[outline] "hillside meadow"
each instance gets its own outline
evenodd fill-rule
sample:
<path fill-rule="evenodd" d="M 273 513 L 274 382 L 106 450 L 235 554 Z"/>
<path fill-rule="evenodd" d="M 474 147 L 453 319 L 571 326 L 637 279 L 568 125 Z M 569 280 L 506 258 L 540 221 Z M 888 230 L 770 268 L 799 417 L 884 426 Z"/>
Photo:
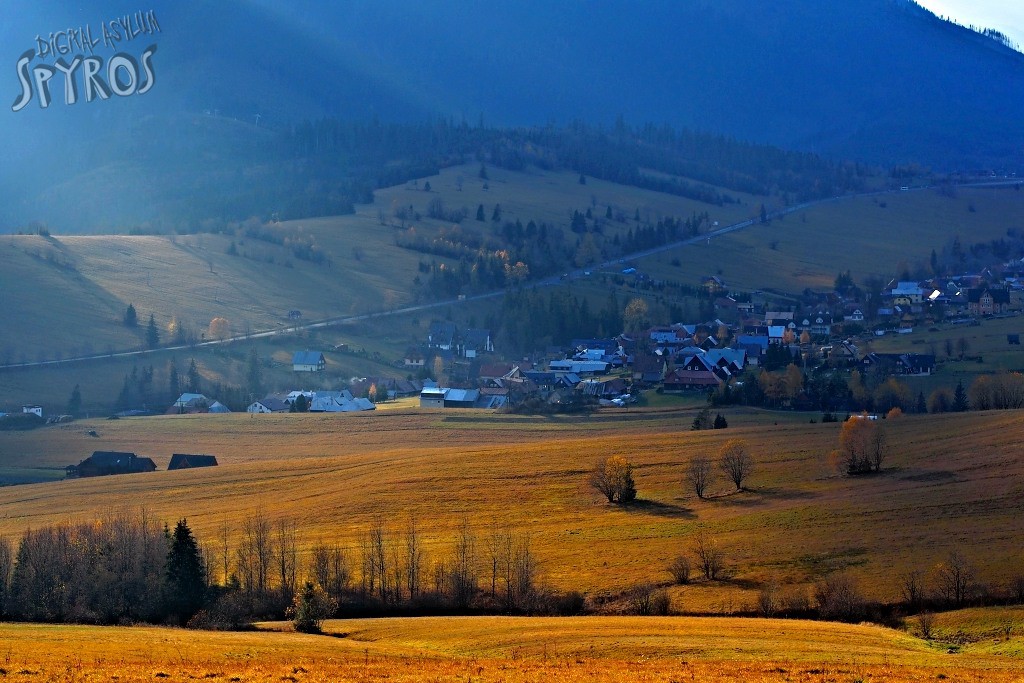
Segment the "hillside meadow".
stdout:
<path fill-rule="evenodd" d="M 45 524 L 98 519 L 111 512 L 146 506 L 153 516 L 171 522 L 186 516 L 200 540 L 212 541 L 225 525 L 236 543 L 244 520 L 261 510 L 269 519 L 294 521 L 303 551 L 320 541 L 338 541 L 357 563 L 359 542 L 377 517 L 383 520 L 396 540 L 411 518 L 416 520 L 427 546 L 427 564 L 447 558 L 457 528 L 466 521 L 481 540 L 497 524 L 529 533 L 544 584 L 559 590 L 577 590 L 614 610 L 623 591 L 641 582 L 667 586 L 676 612 L 731 613 L 755 608 L 759 587 L 772 581 L 795 595 L 835 570 L 851 573 L 873 599 L 898 601 L 901 574 L 916 568 L 930 578 L 935 566 L 956 549 L 976 567 L 979 579 L 998 588 L 1022 572 L 1020 517 L 1024 508 L 1024 465 L 1018 456 L 1024 416 L 1020 411 L 905 417 L 888 422 L 889 453 L 880 476 L 839 477 L 828 455 L 837 443 L 838 424 L 809 424 L 807 415 L 728 410 L 728 430 L 690 432 L 694 409 L 671 407 L 608 412 L 578 417 L 514 417 L 474 412 L 401 410 L 353 415 L 180 416 L 109 421 L 81 421 L 26 433 L 0 433 L 0 465 L 4 468 L 60 467 L 78 462 L 96 449 L 128 450 L 154 458 L 162 471 L 173 452 L 211 453 L 222 463 L 218 468 L 53 482 L 0 488 L 0 534 L 12 537 Z M 707 500 L 698 500 L 682 483 L 686 466 L 697 454 L 713 455 L 730 438 L 746 439 L 757 464 L 746 491 L 738 492 L 718 474 Z M 726 556 L 727 580 L 672 587 L 666 567 L 678 554 L 691 554 L 693 534 L 702 529 Z M 639 501 L 628 508 L 610 505 L 587 485 L 587 474 L 599 457 L 619 454 L 634 462 Z"/>
<path fill-rule="evenodd" d="M 966 648 L 956 654 L 905 633 L 873 626 L 857 626 L 815 622 L 721 618 L 436 618 L 327 621 L 322 636 L 296 634 L 283 624 L 263 624 L 261 632 L 201 632 L 151 627 L 106 627 L 26 625 L 0 625 L 0 636 L 8 647 L 2 668 L 5 681 L 153 681 L 217 680 L 255 682 L 286 681 L 501 681 L 512 683 L 531 681 L 727 681 L 781 682 L 872 681 L 895 683 L 925 680 L 1019 682 L 1022 670 L 1018 658 Z"/>
<path fill-rule="evenodd" d="M 914 270 L 918 265 L 928 265 L 932 249 L 939 253 L 958 235 L 964 245 L 1005 237 L 1008 229 L 1024 229 L 1024 193 L 1012 187 L 993 188 L 958 188 L 951 198 L 932 188 L 826 202 L 772 221 L 714 239 L 706 243 L 641 259 L 637 267 L 656 278 L 681 280 L 696 283 L 702 275 L 720 275 L 729 287 L 742 290 L 769 289 L 799 294 L 805 289 L 830 290 L 838 273 L 849 269 L 857 284 L 870 276 L 879 276 L 886 283 L 906 269 Z"/>

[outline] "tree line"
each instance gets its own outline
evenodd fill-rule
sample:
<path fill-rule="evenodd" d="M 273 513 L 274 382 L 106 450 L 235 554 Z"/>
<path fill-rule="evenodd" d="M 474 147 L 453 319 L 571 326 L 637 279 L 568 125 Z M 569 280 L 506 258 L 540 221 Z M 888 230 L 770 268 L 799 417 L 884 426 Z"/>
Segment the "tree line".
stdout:
<path fill-rule="evenodd" d="M 27 531 L 16 544 L 0 538 L 0 618 L 27 621 L 110 624 L 143 622 L 184 624 L 205 628 L 239 628 L 256 619 L 279 619 L 287 616 L 314 620 L 342 615 L 485 613 L 530 614 L 573 614 L 584 610 L 582 595 L 557 593 L 544 586 L 540 564 L 529 533 L 497 521 L 478 528 L 464 518 L 446 543 L 428 542 L 415 516 L 410 516 L 399 526 L 374 517 L 353 546 L 322 539 L 308 546 L 301 543 L 299 525 L 288 519 L 272 520 L 260 510 L 244 518 L 237 529 L 223 524 L 214 537 L 198 540 L 184 519 L 172 528 L 160 523 L 144 510 L 114 514 L 89 523 L 49 525 Z"/>

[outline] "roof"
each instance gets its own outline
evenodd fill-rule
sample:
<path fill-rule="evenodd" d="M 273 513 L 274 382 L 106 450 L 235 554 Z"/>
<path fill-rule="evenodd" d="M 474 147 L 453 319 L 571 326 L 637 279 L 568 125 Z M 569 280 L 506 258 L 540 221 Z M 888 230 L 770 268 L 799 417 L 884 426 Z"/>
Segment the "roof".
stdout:
<path fill-rule="evenodd" d="M 434 344 L 449 344 L 453 342 L 457 329 L 454 323 L 449 321 L 435 321 L 431 323 L 428 334 L 429 341 Z"/>
<path fill-rule="evenodd" d="M 131 452 L 95 451 L 87 460 L 97 467 L 112 467 L 127 466 L 127 462 L 137 457 L 135 453 Z"/>
<path fill-rule="evenodd" d="M 664 383 L 668 385 L 717 386 L 721 383 L 713 373 L 705 371 L 697 371 L 681 370 L 677 369 L 669 373 L 665 378 Z"/>
<path fill-rule="evenodd" d="M 184 407 L 196 404 L 201 401 L 204 401 L 208 402 L 209 400 L 205 395 L 197 393 L 184 393 L 173 403 L 177 407 Z"/>
<path fill-rule="evenodd" d="M 209 467 L 218 465 L 216 457 L 211 455 L 203 455 L 183 454 L 173 453 L 167 469 L 169 470 L 186 469 L 200 467 Z"/>
<path fill-rule="evenodd" d="M 281 399 L 275 396 L 268 396 L 256 402 L 260 404 L 272 412 L 288 412 L 289 408 L 288 404 Z"/>
<path fill-rule="evenodd" d="M 324 361 L 324 357 L 321 352 L 313 351 L 299 351 L 294 353 L 292 363 L 294 365 L 317 365 Z"/>
<path fill-rule="evenodd" d="M 476 389 L 449 389 L 445 397 L 446 402 L 470 403 L 474 403 L 480 398 L 480 392 Z"/>
<path fill-rule="evenodd" d="M 466 347 L 477 348 L 485 347 L 490 337 L 490 331 L 486 329 L 466 329 L 463 335 L 463 342 Z"/>

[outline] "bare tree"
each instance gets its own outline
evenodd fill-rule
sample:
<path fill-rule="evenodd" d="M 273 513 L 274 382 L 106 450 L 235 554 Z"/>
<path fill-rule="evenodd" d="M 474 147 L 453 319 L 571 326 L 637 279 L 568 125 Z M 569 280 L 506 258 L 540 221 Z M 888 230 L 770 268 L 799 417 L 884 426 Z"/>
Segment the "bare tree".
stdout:
<path fill-rule="evenodd" d="M 461 608 L 465 608 L 469 606 L 477 591 L 479 582 L 478 571 L 478 562 L 476 546 L 476 538 L 467 518 L 464 518 L 458 530 L 452 552 L 450 578 L 451 597 L 454 605 Z"/>
<path fill-rule="evenodd" d="M 914 569 L 904 573 L 901 577 L 901 595 L 909 611 L 916 612 L 920 610 L 923 604 L 925 596 L 924 574 L 919 570 Z"/>
<path fill-rule="evenodd" d="M 225 519 L 220 527 L 218 533 L 218 538 L 220 546 L 220 555 L 222 562 L 222 580 L 221 585 L 228 586 L 230 574 L 230 542 L 231 528 Z"/>
<path fill-rule="evenodd" d="M 262 595 L 268 590 L 271 567 L 274 555 L 273 541 L 270 522 L 260 508 L 254 516 L 244 519 L 242 527 L 242 539 L 236 552 L 239 577 L 245 590 Z"/>
<path fill-rule="evenodd" d="M 694 554 L 698 561 L 698 565 L 706 580 L 713 581 L 720 577 L 724 567 L 724 560 L 723 555 L 714 538 L 709 537 L 704 530 L 699 530 L 695 535 L 693 541 Z"/>
<path fill-rule="evenodd" d="M 408 593 L 411 600 L 415 600 L 421 591 L 422 571 L 424 556 L 424 552 L 418 531 L 417 520 L 415 516 L 410 513 L 405 536 L 405 575 Z"/>
<path fill-rule="evenodd" d="M 693 458 L 688 467 L 686 475 L 686 481 L 698 497 L 703 499 L 711 477 L 711 463 L 707 457 L 701 455 Z"/>
<path fill-rule="evenodd" d="M 668 570 L 677 584 L 687 584 L 690 582 L 691 570 L 691 563 L 689 558 L 684 555 L 679 555 L 669 565 Z"/>
<path fill-rule="evenodd" d="M 753 460 L 749 453 L 746 441 L 739 439 L 729 439 L 722 447 L 719 453 L 719 465 L 724 474 L 735 484 L 737 491 L 742 490 L 742 482 L 749 476 L 753 469 Z"/>
<path fill-rule="evenodd" d="M 944 562 L 940 563 L 936 569 L 937 586 L 940 594 L 946 601 L 956 607 L 961 607 L 970 599 L 973 588 L 974 578 L 974 569 L 958 550 L 953 550 Z"/>
<path fill-rule="evenodd" d="M 344 592 L 348 587 L 351 580 L 351 569 L 348 557 L 344 549 L 338 545 L 329 545 L 321 542 L 312 549 L 311 572 L 317 586 L 335 602 L 339 602 Z"/>
<path fill-rule="evenodd" d="M 297 590 L 297 531 L 294 521 L 283 519 L 278 520 L 276 538 L 274 546 L 276 567 L 278 572 L 279 588 L 283 601 L 286 605 L 291 602 Z"/>

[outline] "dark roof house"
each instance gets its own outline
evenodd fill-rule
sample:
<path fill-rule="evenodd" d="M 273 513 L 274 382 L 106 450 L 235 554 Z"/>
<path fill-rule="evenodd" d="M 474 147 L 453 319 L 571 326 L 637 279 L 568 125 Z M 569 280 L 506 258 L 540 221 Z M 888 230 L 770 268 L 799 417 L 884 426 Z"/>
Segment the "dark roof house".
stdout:
<path fill-rule="evenodd" d="M 178 454 L 174 453 L 168 466 L 168 471 L 182 469 L 188 469 L 202 467 L 212 467 L 218 465 L 216 457 L 211 455 Z"/>
<path fill-rule="evenodd" d="M 89 457 L 82 461 L 76 466 L 68 466 L 67 471 L 69 476 L 88 477 L 147 472 L 156 471 L 156 465 L 151 458 L 138 456 L 134 453 L 125 452 L 96 451 Z"/>

